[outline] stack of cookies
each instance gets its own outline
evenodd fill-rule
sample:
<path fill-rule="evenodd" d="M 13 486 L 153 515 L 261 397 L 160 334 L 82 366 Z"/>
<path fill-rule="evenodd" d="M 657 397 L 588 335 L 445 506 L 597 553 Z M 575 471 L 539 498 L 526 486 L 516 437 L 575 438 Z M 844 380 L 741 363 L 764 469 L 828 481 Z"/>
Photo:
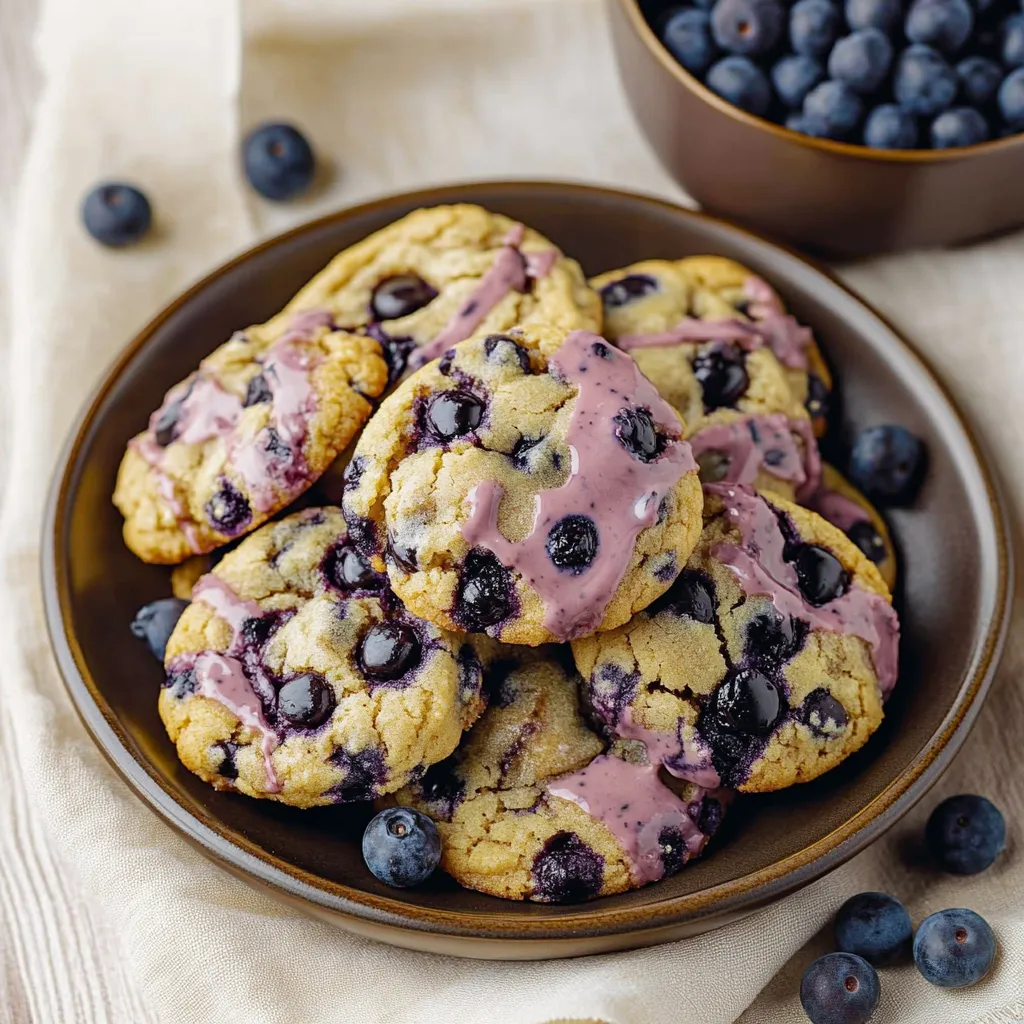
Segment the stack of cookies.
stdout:
<path fill-rule="evenodd" d="M 704 849 L 736 792 L 763 793 L 815 778 L 861 747 L 878 727 L 897 675 L 898 620 L 890 602 L 896 560 L 884 523 L 867 501 L 818 456 L 832 381 L 811 332 L 789 315 L 770 285 L 732 261 L 710 255 L 641 263 L 586 281 L 578 264 L 528 227 L 477 206 L 420 209 L 339 255 L 272 320 L 238 332 L 171 391 L 126 451 L 114 495 L 128 546 L 145 561 L 169 564 L 183 611 L 152 644 L 165 661 L 159 711 L 183 764 L 213 786 L 304 808 L 355 800 L 406 805 L 432 817 L 443 840 L 442 867 L 466 887 L 512 899 L 571 901 L 624 891 L 674 873 Z"/>

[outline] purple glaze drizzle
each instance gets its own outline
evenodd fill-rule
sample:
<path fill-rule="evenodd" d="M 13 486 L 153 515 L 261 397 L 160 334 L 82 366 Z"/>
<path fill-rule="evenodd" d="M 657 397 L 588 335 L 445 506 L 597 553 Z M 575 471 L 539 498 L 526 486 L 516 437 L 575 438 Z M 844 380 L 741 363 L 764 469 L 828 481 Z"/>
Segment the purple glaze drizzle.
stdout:
<path fill-rule="evenodd" d="M 508 541 L 498 529 L 498 511 L 503 489 L 496 481 L 484 481 L 469 493 L 472 511 L 461 532 L 470 545 L 488 548 L 509 568 L 517 570 L 537 592 L 545 604 L 545 626 L 562 641 L 591 632 L 600 624 L 604 611 L 626 572 L 639 531 L 655 523 L 660 503 L 684 475 L 696 468 L 689 445 L 680 438 L 679 418 L 628 356 L 607 345 L 599 336 L 585 331 L 574 331 L 550 361 L 552 370 L 579 389 L 566 437 L 572 469 L 564 485 L 536 494 L 533 524 L 529 535 L 519 542 Z M 545 550 L 551 528 L 569 514 L 585 515 L 595 523 L 598 535 L 597 553 L 589 565 L 575 573 L 558 569 Z M 644 407 L 666 436 L 664 451 L 648 463 L 632 456 L 617 437 L 614 418 L 626 407 Z"/>
<path fill-rule="evenodd" d="M 710 451 L 721 452 L 728 460 L 728 468 L 724 477 L 713 482 L 745 485 L 753 483 L 762 467 L 768 474 L 792 483 L 798 502 L 818 492 L 821 475 L 821 462 L 817 444 L 810 422 L 806 420 L 792 420 L 781 413 L 747 416 L 731 422 L 716 424 L 703 428 L 689 439 L 694 456 L 699 461 L 702 454 Z M 797 444 L 794 434 L 798 434 L 804 444 Z"/>
<path fill-rule="evenodd" d="M 627 705 L 614 728 L 615 735 L 621 739 L 642 741 L 647 748 L 648 760 L 652 765 L 664 767 L 670 774 L 708 790 L 718 789 L 722 784 L 720 776 L 712 762 L 710 749 L 703 745 L 695 732 L 688 741 L 681 734 L 682 722 L 677 723 L 677 731 L 673 734 L 651 730 L 634 721 L 631 708 Z"/>
<path fill-rule="evenodd" d="M 492 266 L 483 276 L 474 290 L 437 336 L 429 343 L 412 352 L 409 358 L 409 365 L 415 368 L 436 359 L 452 346 L 469 338 L 501 300 L 512 291 L 525 292 L 529 279 L 539 279 L 548 275 L 560 255 L 554 250 L 525 254 L 519 250 L 526 232 L 522 224 L 516 224 L 505 237 Z"/>
<path fill-rule="evenodd" d="M 841 596 L 821 606 L 810 605 L 801 594 L 795 569 L 783 556 L 785 540 L 774 512 L 765 500 L 748 489 L 730 486 L 712 485 L 705 490 L 722 498 L 728 518 L 739 530 L 743 539 L 742 545 L 721 542 L 711 553 L 732 569 L 745 593 L 769 596 L 780 613 L 802 620 L 815 628 L 858 636 L 869 644 L 883 699 L 889 696 L 897 680 L 899 628 L 896 612 L 883 597 L 853 585 Z"/>
<path fill-rule="evenodd" d="M 570 775 L 554 780 L 548 784 L 547 791 L 553 796 L 574 802 L 585 812 L 605 825 L 619 841 L 630 862 L 635 881 L 642 885 L 660 879 L 665 873 L 660 837 L 664 829 L 672 829 L 682 837 L 686 850 L 684 861 L 699 854 L 708 839 L 697 827 L 687 805 L 659 780 L 656 765 L 635 765 L 610 755 L 600 755 L 586 767 Z"/>
<path fill-rule="evenodd" d="M 132 440 L 131 445 L 156 474 L 159 493 L 173 512 L 193 551 L 200 551 L 184 505 L 176 496 L 174 482 L 164 470 L 164 449 L 154 438 L 161 419 L 175 409 L 173 442 L 199 444 L 222 436 L 227 439 L 227 463 L 234 468 L 250 492 L 252 506 L 264 513 L 280 504 L 276 491 L 284 492 L 285 501 L 293 500 L 311 481 L 303 450 L 309 423 L 316 409 L 317 395 L 309 376 L 319 361 L 317 354 L 299 348 L 319 326 L 332 326 L 332 314 L 323 310 L 309 310 L 293 315 L 288 331 L 272 345 L 263 360 L 263 372 L 272 396 L 270 424 L 249 441 L 241 442 L 231 437 L 245 409 L 241 398 L 225 390 L 217 380 L 201 371 L 168 391 L 162 405 L 150 418 L 148 434 Z"/>
<path fill-rule="evenodd" d="M 626 351 L 639 348 L 668 346 L 686 342 L 697 343 L 716 341 L 737 343 L 748 351 L 768 346 L 782 364 L 790 368 L 804 370 L 808 368 L 807 351 L 813 340 L 813 332 L 786 313 L 773 289 L 759 277 L 749 277 L 743 287 L 748 299 L 747 311 L 751 319 L 747 321 L 734 318 L 718 320 L 702 320 L 688 315 L 674 327 L 664 332 L 629 334 L 621 336 L 615 343 Z"/>

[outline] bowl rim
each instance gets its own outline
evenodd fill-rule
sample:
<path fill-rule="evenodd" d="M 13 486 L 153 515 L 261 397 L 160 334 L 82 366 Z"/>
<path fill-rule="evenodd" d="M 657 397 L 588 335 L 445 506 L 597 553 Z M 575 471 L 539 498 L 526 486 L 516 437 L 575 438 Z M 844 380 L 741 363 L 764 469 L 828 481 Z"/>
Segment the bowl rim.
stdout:
<path fill-rule="evenodd" d="M 893 150 L 877 149 L 864 145 L 819 138 L 794 131 L 762 117 L 748 113 L 717 95 L 675 60 L 658 37 L 640 9 L 638 0 L 609 0 L 620 6 L 634 31 L 663 67 L 700 100 L 733 120 L 777 136 L 782 140 L 835 155 L 898 164 L 922 164 L 956 162 L 993 152 L 1024 147 L 1024 131 L 1001 139 L 992 139 L 971 146 L 942 149 L 923 149 Z"/>
<path fill-rule="evenodd" d="M 148 807 L 224 868 L 281 893 L 348 920 L 355 931 L 372 925 L 393 936 L 415 932 L 506 942 L 510 948 L 519 940 L 569 941 L 597 937 L 637 935 L 700 919 L 739 916 L 814 881 L 856 854 L 904 815 L 937 780 L 969 734 L 993 678 L 1008 630 L 1013 568 L 1007 512 L 993 473 L 958 405 L 918 351 L 880 314 L 826 268 L 794 250 L 729 222 L 647 194 L 564 181 L 493 180 L 443 186 L 389 195 L 327 214 L 264 240 L 215 268 L 169 303 L 133 337 L 108 368 L 77 418 L 54 470 L 43 521 L 41 569 L 46 624 L 61 678 L 82 722 L 111 765 Z M 224 828 L 205 808 L 181 803 L 122 727 L 90 671 L 71 623 L 69 564 L 62 556 L 68 528 L 67 498 L 81 476 L 80 453 L 91 434 L 99 408 L 124 371 L 160 327 L 212 283 L 249 260 L 292 239 L 337 222 L 397 207 L 481 201 L 496 188 L 518 195 L 560 189 L 601 199 L 650 205 L 685 219 L 708 222 L 784 253 L 810 267 L 879 320 L 943 398 L 970 451 L 984 486 L 994 539 L 996 582 L 992 615 L 985 626 L 973 669 L 961 684 L 957 699 L 926 745 L 879 794 L 836 829 L 781 861 L 703 890 L 634 907 L 605 907 L 602 901 L 569 907 L 557 918 L 533 918 L 499 906 L 484 911 L 436 909 L 366 892 L 312 875 Z"/>

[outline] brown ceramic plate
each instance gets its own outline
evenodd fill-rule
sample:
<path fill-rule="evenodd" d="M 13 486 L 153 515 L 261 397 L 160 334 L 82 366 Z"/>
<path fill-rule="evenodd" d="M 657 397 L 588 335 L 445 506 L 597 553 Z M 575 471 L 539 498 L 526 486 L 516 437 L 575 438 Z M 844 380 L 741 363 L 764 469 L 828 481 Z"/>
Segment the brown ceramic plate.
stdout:
<path fill-rule="evenodd" d="M 490 958 L 549 958 L 642 946 L 714 928 L 807 883 L 843 862 L 893 824 L 937 779 L 964 740 L 991 680 L 1006 628 L 1011 569 L 1005 522 L 988 472 L 967 427 L 928 367 L 882 319 L 820 269 L 735 227 L 650 198 L 568 184 L 491 184 L 461 186 L 400 196 L 332 215 L 272 240 L 219 269 L 169 306 L 130 344 L 89 404 L 58 469 L 45 525 L 43 570 L 49 626 L 60 667 L 82 719 L 114 766 L 148 804 L 212 858 L 246 879 L 346 928 L 406 947 Z M 168 571 L 138 562 L 121 543 L 121 520 L 109 501 L 124 444 L 146 421 L 166 390 L 234 330 L 267 318 L 337 251 L 419 206 L 455 201 L 477 202 L 531 224 L 581 260 L 589 275 L 644 258 L 714 252 L 737 258 L 774 283 L 800 319 L 814 326 L 843 387 L 845 431 L 881 421 L 899 421 L 926 439 L 931 457 L 927 480 L 914 508 L 892 514 L 892 525 L 901 550 L 903 644 L 900 682 L 881 731 L 858 756 L 813 784 L 738 803 L 712 854 L 674 877 L 642 890 L 575 907 L 509 903 L 461 889 L 442 876 L 421 890 L 401 892 L 384 887 L 364 869 L 358 841 L 368 814 L 361 806 L 302 811 L 212 790 L 182 768 L 156 714 L 161 669 L 127 629 L 137 607 L 168 592 Z"/>

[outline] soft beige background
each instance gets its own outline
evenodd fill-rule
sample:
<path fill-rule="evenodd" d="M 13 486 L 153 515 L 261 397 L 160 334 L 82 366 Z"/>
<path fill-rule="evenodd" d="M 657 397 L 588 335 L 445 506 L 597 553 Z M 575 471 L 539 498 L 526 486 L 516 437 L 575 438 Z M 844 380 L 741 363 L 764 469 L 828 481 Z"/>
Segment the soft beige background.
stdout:
<path fill-rule="evenodd" d="M 1011 812 L 1011 849 L 996 869 L 973 881 L 952 880 L 907 865 L 905 851 L 928 809 L 924 806 L 848 866 L 780 905 L 710 936 L 645 952 L 552 964 L 480 964 L 408 953 L 358 940 L 283 909 L 204 861 L 131 796 L 88 741 L 68 705 L 48 652 L 39 604 L 37 562 L 40 507 L 55 454 L 85 394 L 131 333 L 186 284 L 253 240 L 326 209 L 398 188 L 473 177 L 555 176 L 609 183 L 682 198 L 649 153 L 630 119 L 614 76 L 600 0 L 247 0 L 243 8 L 231 0 L 46 0 L 40 52 L 47 82 L 25 171 L 11 267 L 1 295 L 12 298 L 10 330 L 1 331 L 0 418 L 0 773 L 0 1022 L 178 1022 L 461 1021 L 530 1024 L 554 1017 L 591 1016 L 620 1024 L 800 1021 L 797 981 L 808 961 L 827 948 L 827 919 L 845 897 L 865 887 L 890 889 L 908 902 L 916 918 L 946 905 L 968 905 L 989 917 L 1003 945 L 997 970 L 986 984 L 959 994 L 930 989 L 911 968 L 886 972 L 879 1021 L 998 1022 L 1024 1016 L 1024 862 L 1017 825 L 1024 799 L 1018 728 L 1024 714 L 1020 677 L 1024 648 L 1015 634 L 983 721 L 935 796 L 965 789 L 983 791 Z M 844 274 L 929 351 L 1004 467 L 1016 534 L 1020 528 L 1024 371 L 1024 236 L 975 249 L 900 257 L 845 269 Z M 333 181 L 301 205 L 270 208 L 243 188 L 235 168 L 239 130 L 274 115 L 298 120 L 336 169 Z M 139 180 L 156 203 L 157 232 L 130 253 L 105 252 L 84 237 L 77 224 L 78 197 L 97 178 L 116 174 Z M 5 30 L 1 48 L 2 174 L 12 165 L 24 109 L 6 85 L 26 55 Z M 5 25 L 21 14 L 23 0 L 0 0 Z"/>

